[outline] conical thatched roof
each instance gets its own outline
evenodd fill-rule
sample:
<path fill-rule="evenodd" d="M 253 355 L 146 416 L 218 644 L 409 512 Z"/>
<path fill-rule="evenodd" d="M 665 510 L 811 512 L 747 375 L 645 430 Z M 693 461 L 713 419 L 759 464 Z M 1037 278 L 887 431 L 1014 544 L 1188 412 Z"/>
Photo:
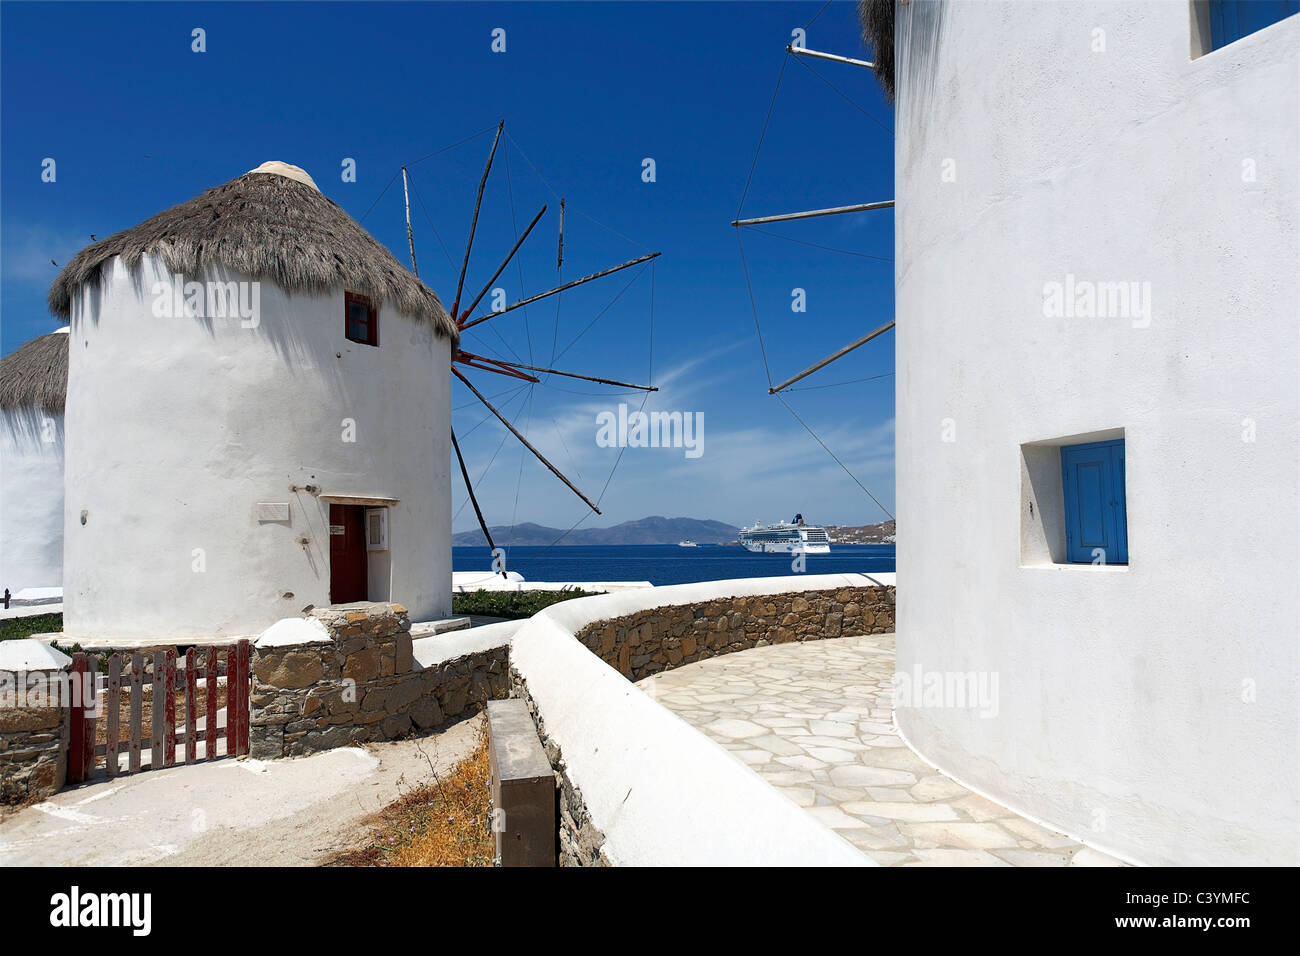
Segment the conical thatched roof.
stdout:
<path fill-rule="evenodd" d="M 858 9 L 864 42 L 872 48 L 875 73 L 888 98 L 892 100 L 895 92 L 894 57 L 894 0 L 859 0 Z"/>
<path fill-rule="evenodd" d="M 82 284 L 99 281 L 103 266 L 119 254 L 128 268 L 134 268 L 144 253 L 158 255 L 173 273 L 197 278 L 209 266 L 223 266 L 258 280 L 273 282 L 291 292 L 321 294 L 342 286 L 433 324 L 438 332 L 457 341 L 458 333 L 438 297 L 341 208 L 318 191 L 305 171 L 284 163 L 269 163 L 82 250 L 60 273 L 49 292 L 49 307 L 56 316 L 68 319 L 72 296 Z"/>
<path fill-rule="evenodd" d="M 8 356 L 0 360 L 0 407 L 6 411 L 21 409 L 38 410 L 53 414 L 62 414 L 64 410 L 68 376 L 68 345 L 70 337 L 65 330 L 42 336 L 27 343 Z"/>

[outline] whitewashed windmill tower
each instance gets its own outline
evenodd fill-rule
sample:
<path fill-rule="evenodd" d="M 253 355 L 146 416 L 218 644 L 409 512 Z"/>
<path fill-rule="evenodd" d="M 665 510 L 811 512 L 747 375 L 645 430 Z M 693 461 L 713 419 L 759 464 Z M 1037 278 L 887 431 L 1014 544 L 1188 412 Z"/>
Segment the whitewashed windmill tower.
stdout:
<path fill-rule="evenodd" d="M 274 161 L 85 249 L 66 266 L 50 290 L 50 309 L 70 321 L 65 524 L 65 630 L 70 638 L 176 638 L 254 633 L 303 607 L 366 599 L 399 601 L 417 621 L 450 614 L 449 362 L 460 335 L 438 298 L 296 167 Z"/>
<path fill-rule="evenodd" d="M 58 589 L 62 580 L 64 408 L 68 369 L 68 337 L 66 328 L 30 341 L 0 362 L 0 591 L 16 596 L 26 589 Z"/>

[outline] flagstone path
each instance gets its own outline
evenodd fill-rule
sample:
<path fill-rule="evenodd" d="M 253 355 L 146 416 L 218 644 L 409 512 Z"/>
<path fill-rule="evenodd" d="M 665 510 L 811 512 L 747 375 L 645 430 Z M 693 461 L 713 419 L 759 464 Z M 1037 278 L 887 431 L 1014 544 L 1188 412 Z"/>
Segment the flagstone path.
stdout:
<path fill-rule="evenodd" d="M 1123 865 L 1120 861 L 1041 826 L 971 791 L 925 764 L 898 736 L 892 724 L 890 679 L 894 668 L 893 633 L 761 647 L 688 665 L 637 682 L 655 699 L 722 745 L 769 783 L 881 865 L 1042 866 Z"/>

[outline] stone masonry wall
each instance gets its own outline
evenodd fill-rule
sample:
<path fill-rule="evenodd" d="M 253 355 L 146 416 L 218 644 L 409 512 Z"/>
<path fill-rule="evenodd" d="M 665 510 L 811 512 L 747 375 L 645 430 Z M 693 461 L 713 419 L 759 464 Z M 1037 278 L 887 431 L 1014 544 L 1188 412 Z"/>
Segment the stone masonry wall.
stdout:
<path fill-rule="evenodd" d="M 559 743 L 547 731 L 544 722 L 522 676 L 512 667 L 509 674 L 514 697 L 524 699 L 535 725 L 541 742 L 555 774 L 558 791 L 559 866 L 610 866 L 603 850 L 605 836 L 592 822 L 581 793 L 569 777 Z"/>
<path fill-rule="evenodd" d="M 688 663 L 758 646 L 894 631 L 895 587 L 879 586 L 748 597 L 720 598 L 699 604 L 654 608 L 617 618 L 598 621 L 582 629 L 575 637 L 598 656 L 633 681 Z M 525 699 L 555 774 L 559 791 L 560 866 L 609 866 L 603 847 L 606 837 L 592 822 L 578 786 L 570 779 L 559 742 L 550 736 L 522 676 L 512 668 L 509 672 L 514 696 Z"/>
<path fill-rule="evenodd" d="M 52 795 L 64 785 L 67 765 L 67 752 L 70 728 L 69 709 L 63 706 L 41 707 L 10 706 L 11 702 L 0 701 L 0 804 L 18 804 Z M 0 683 L 9 688 L 15 687 L 18 675 L 0 674 Z M 62 674 L 39 674 L 39 679 L 59 680 Z M 49 698 L 56 701 L 61 699 L 54 690 Z"/>
<path fill-rule="evenodd" d="M 894 587 L 878 586 L 744 597 L 720 598 L 699 604 L 653 608 L 615 619 L 594 622 L 576 635 L 582 643 L 625 676 L 634 681 L 680 665 L 754 647 L 793 642 L 894 631 Z"/>
<path fill-rule="evenodd" d="M 292 756 L 367 742 L 398 739 L 414 732 L 424 732 L 479 710 L 485 701 L 509 696 L 507 649 L 503 647 L 463 656 L 426 668 L 413 661 L 409 616 L 399 604 L 361 602 L 314 610 L 308 617 L 324 624 L 323 640 L 254 648 L 250 755 L 265 758 Z"/>

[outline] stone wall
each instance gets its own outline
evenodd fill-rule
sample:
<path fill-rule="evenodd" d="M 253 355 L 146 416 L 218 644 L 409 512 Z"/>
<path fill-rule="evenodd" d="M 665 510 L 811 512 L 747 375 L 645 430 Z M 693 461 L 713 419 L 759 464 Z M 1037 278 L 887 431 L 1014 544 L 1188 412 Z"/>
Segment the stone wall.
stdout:
<path fill-rule="evenodd" d="M 478 710 L 486 700 L 508 697 L 508 650 L 504 647 L 475 652 L 424 667 L 413 659 L 409 616 L 399 604 L 362 602 L 313 610 L 305 620 L 285 620 L 265 632 L 254 647 L 250 755 L 265 758 L 300 755 L 354 744 L 394 739 L 429 730 Z"/>
<path fill-rule="evenodd" d="M 66 670 L 73 660 L 58 650 L 31 638 L 0 642 L 0 805 L 13 805 L 47 797 L 58 791 L 65 783 L 70 730 L 71 685 Z"/>
<path fill-rule="evenodd" d="M 65 784 L 69 731 L 69 709 L 61 706 L 45 707 L 22 707 L 0 706 L 0 804 L 17 804 L 51 795 Z"/>
<path fill-rule="evenodd" d="M 575 636 L 600 658 L 634 681 L 677 666 L 749 648 L 790 642 L 894 631 L 894 588 L 890 585 L 743 597 L 720 598 L 697 604 L 652 608 L 615 619 L 596 621 Z"/>

